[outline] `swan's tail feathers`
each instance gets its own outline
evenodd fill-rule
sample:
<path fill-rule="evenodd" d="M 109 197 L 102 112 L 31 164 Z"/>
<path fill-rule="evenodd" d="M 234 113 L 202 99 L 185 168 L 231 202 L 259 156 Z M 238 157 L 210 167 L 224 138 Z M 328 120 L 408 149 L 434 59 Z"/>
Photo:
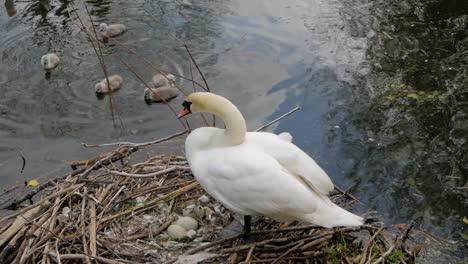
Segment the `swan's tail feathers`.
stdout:
<path fill-rule="evenodd" d="M 278 134 L 278 137 L 283 140 L 287 142 L 292 142 L 292 138 L 293 139 L 291 134 L 287 132 L 283 132 L 283 133 Z"/>
<path fill-rule="evenodd" d="M 321 208 L 314 213 L 306 216 L 307 220 L 312 223 L 328 228 L 336 227 L 341 226 L 359 226 L 363 225 L 364 218 L 351 213 L 334 204 L 330 206 L 328 205 Z"/>

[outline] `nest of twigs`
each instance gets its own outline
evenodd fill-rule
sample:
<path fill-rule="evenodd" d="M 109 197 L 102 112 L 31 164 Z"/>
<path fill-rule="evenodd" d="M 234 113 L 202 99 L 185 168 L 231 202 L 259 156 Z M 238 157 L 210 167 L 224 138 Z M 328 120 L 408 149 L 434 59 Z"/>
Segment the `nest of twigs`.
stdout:
<path fill-rule="evenodd" d="M 328 229 L 296 223 L 285 226 L 264 217 L 255 222 L 251 236 L 247 238 L 241 234 L 222 238 L 226 226 L 231 225 L 234 219 L 230 212 L 208 197 L 192 175 L 185 159 L 179 156 L 160 155 L 141 163 L 129 164 L 114 162 L 132 153 L 132 148 L 122 148 L 107 155 L 101 156 L 91 161 L 72 164 L 76 170 L 68 175 L 51 181 L 9 206 L 18 207 L 15 213 L 0 220 L 0 263 L 382 263 L 414 263 L 415 252 L 405 245 L 405 240 L 411 228 L 402 229 L 394 238 L 381 227 L 376 225 L 368 225 L 357 228 L 342 228 Z M 198 226 L 191 236 L 180 239 L 173 239 L 168 235 L 167 228 L 182 215 L 189 215 L 198 221 Z M 344 205 L 354 202 L 354 197 L 338 189 L 332 197 L 335 202 Z M 40 189 L 43 198 L 26 207 L 18 206 L 34 197 Z"/>

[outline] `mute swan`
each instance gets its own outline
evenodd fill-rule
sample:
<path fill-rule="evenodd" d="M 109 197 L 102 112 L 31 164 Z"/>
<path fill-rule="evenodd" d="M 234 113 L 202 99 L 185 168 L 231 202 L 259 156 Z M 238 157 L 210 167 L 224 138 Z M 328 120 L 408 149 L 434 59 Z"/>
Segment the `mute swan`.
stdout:
<path fill-rule="evenodd" d="M 144 93 L 144 98 L 145 102 L 149 105 L 154 102 L 157 103 L 162 102 L 164 101 L 160 98 L 162 97 L 165 101 L 168 101 L 178 96 L 178 90 L 175 88 L 167 85 L 161 87 L 148 89 L 150 88 L 145 88 Z"/>
<path fill-rule="evenodd" d="M 113 75 L 108 77 L 110 86 L 110 89 L 108 86 L 107 79 L 105 78 L 101 81 L 95 85 L 95 91 L 97 96 L 101 96 L 104 94 L 113 92 L 116 90 L 120 89 L 123 79 L 120 75 Z"/>
<path fill-rule="evenodd" d="M 116 37 L 120 35 L 121 35 L 127 31 L 127 27 L 125 25 L 121 24 L 112 24 L 108 25 L 105 23 L 101 23 L 99 27 L 99 31 L 106 37 Z"/>
<path fill-rule="evenodd" d="M 60 62 L 60 60 L 56 53 L 50 53 L 43 55 L 41 58 L 41 64 L 46 72 L 50 72 L 52 70 L 57 67 Z"/>
<path fill-rule="evenodd" d="M 183 105 L 184 109 L 179 113 L 178 118 L 182 117 L 193 112 L 207 112 L 215 114 L 224 121 L 227 129 L 222 129 L 211 127 L 198 128 L 190 133 L 186 140 L 185 145 L 186 156 L 194 175 L 206 192 L 231 211 L 244 215 L 244 232 L 248 233 L 250 229 L 250 215 L 263 215 L 278 221 L 300 221 L 314 224 L 329 228 L 337 226 L 358 226 L 363 224 L 362 218 L 347 211 L 334 204 L 327 196 L 334 188 L 332 181 L 313 159 L 291 142 L 292 138 L 289 133 L 276 134 L 261 132 L 246 132 L 246 123 L 240 111 L 228 100 L 223 97 L 210 93 L 198 92 L 189 95 Z"/>

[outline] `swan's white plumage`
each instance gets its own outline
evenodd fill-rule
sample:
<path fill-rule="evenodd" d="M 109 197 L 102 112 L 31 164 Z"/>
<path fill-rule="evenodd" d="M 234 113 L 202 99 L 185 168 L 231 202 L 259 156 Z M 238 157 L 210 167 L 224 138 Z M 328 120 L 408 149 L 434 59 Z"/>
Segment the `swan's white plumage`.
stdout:
<path fill-rule="evenodd" d="M 292 138 L 293 139 L 291 134 L 287 132 L 282 132 L 284 133 L 278 134 L 278 138 L 279 137 L 284 140 L 288 142 L 292 142 Z"/>
<path fill-rule="evenodd" d="M 193 173 L 202 186 L 210 195 L 229 209 L 235 212 L 246 215 L 264 215 L 279 221 L 290 221 L 295 220 L 308 222 L 326 227 L 343 226 L 356 226 L 362 224 L 362 218 L 346 211 L 331 202 L 327 195 L 333 189 L 334 185 L 326 173 L 304 152 L 292 143 L 292 137 L 288 132 L 277 135 L 271 133 L 255 132 L 245 133 L 245 122 L 237 108 L 224 98 L 209 93 L 194 93 L 187 98 L 192 104 L 192 112 L 211 112 L 221 117 L 226 123 L 226 130 L 217 128 L 205 127 L 194 130 L 186 139 L 186 154 Z M 241 128 L 244 121 L 244 129 Z"/>
<path fill-rule="evenodd" d="M 271 133 L 257 132 L 251 132 L 247 134 L 247 139 L 254 144 L 258 145 L 264 152 L 270 155 L 293 175 L 295 175 L 303 180 L 312 188 L 316 191 L 324 195 L 328 195 L 334 188 L 334 185 L 329 177 L 317 164 L 313 159 L 291 142 L 293 137 L 288 133 L 284 133 L 277 135 Z"/>

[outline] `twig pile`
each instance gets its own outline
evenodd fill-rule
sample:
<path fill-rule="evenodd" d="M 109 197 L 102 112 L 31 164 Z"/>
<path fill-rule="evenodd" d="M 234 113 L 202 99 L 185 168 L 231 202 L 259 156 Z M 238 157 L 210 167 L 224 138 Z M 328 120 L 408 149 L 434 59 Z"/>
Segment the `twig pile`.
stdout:
<path fill-rule="evenodd" d="M 415 253 L 404 244 L 411 226 L 398 236 L 394 242 L 389 240 L 381 227 L 368 225 L 358 228 L 325 229 L 309 225 L 291 225 L 285 228 L 278 223 L 261 217 L 256 223 L 251 237 L 246 238 L 241 235 L 220 239 L 223 229 L 235 221 L 229 212 L 213 200 L 209 199 L 193 177 L 184 157 L 164 155 L 154 157 L 142 163 L 120 165 L 114 162 L 128 155 L 132 147 L 122 147 L 118 150 L 98 157 L 89 164 L 77 162 L 74 166 L 85 166 L 41 188 L 43 195 L 42 199 L 0 220 L 0 263 L 199 263 L 295 263 L 401 263 L 413 263 Z M 167 235 L 167 228 L 181 215 L 192 215 L 200 226 L 192 237 L 174 241 Z M 353 202 L 355 198 L 338 189 L 332 198 L 336 203 L 345 204 Z M 201 208 L 203 213 L 192 214 L 195 207 Z M 36 193 L 27 196 L 32 199 Z"/>

